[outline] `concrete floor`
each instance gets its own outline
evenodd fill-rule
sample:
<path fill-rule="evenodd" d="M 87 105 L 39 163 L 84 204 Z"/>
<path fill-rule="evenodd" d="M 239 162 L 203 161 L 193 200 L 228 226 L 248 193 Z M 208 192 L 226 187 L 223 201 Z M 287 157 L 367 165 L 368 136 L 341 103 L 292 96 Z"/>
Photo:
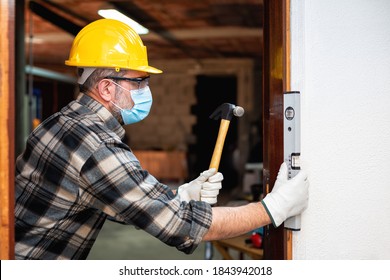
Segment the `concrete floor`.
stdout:
<path fill-rule="evenodd" d="M 141 230 L 138 230 L 134 227 L 115 223 L 111 221 L 106 221 L 88 257 L 89 260 L 156 260 L 160 259 L 171 260 L 200 260 L 205 259 L 205 243 L 201 243 L 197 249 L 190 256 L 179 251 L 175 248 L 167 245 L 163 243 L 154 237 Z M 222 259 L 220 254 L 214 250 L 214 255 L 213 259 Z"/>

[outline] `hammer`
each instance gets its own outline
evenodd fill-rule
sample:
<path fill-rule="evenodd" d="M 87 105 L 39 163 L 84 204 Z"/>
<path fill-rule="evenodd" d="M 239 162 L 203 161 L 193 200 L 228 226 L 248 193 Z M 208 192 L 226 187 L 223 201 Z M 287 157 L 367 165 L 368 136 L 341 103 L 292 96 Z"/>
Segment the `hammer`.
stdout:
<path fill-rule="evenodd" d="M 223 148 L 230 122 L 233 116 L 241 117 L 244 113 L 244 108 L 228 103 L 224 103 L 218 107 L 210 116 L 210 118 L 216 120 L 221 119 L 218 135 L 214 150 L 210 164 L 209 168 L 214 168 L 218 171 L 219 166 Z M 213 249 L 212 244 L 209 240 L 204 244 L 206 244 L 205 255 L 205 259 L 212 259 L 213 253 Z"/>
<path fill-rule="evenodd" d="M 216 120 L 221 119 L 218 135 L 214 150 L 210 164 L 209 168 L 214 168 L 218 170 L 225 140 L 229 126 L 231 120 L 233 116 L 239 117 L 243 116 L 244 112 L 244 108 L 228 103 L 224 103 L 218 107 L 210 116 L 210 118 Z"/>

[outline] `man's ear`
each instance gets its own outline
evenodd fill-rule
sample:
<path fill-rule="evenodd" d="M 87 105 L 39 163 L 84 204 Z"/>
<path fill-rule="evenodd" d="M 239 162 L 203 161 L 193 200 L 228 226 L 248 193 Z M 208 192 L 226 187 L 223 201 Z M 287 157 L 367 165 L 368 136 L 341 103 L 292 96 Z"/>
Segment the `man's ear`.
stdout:
<path fill-rule="evenodd" d="M 108 79 L 103 79 L 99 81 L 98 86 L 98 92 L 100 96 L 104 101 L 109 102 L 112 100 L 113 95 L 115 91 L 115 85 Z"/>

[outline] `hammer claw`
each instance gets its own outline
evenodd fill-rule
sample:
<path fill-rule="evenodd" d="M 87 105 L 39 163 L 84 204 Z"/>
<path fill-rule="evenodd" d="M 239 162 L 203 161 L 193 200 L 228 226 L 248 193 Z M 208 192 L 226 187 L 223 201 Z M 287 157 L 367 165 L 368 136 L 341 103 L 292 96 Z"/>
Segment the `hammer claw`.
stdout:
<path fill-rule="evenodd" d="M 222 111 L 217 109 L 221 107 L 219 107 L 208 117 L 211 119 L 216 120 L 220 119 L 221 112 Z"/>

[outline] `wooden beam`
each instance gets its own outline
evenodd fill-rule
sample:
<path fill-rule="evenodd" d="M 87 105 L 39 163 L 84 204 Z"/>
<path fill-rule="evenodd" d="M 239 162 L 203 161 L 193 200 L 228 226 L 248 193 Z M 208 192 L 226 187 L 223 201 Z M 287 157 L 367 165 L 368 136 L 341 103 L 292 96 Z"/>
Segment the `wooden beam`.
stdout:
<path fill-rule="evenodd" d="M 32 12 L 51 23 L 65 31 L 75 36 L 77 35 L 82 28 L 82 26 L 80 26 L 74 23 L 60 15 L 54 12 L 42 5 L 36 2 L 30 0 L 29 4 L 29 8 Z"/>
<path fill-rule="evenodd" d="M 249 37 L 262 39 L 263 32 L 262 28 L 231 27 L 209 27 L 205 28 L 201 28 L 173 29 L 169 31 L 172 36 L 179 40 L 203 39 L 230 38 L 240 38 L 244 37 L 247 38 Z M 163 40 L 162 36 L 156 33 L 152 32 L 151 33 L 143 35 L 141 37 L 143 41 L 154 41 Z"/>
<path fill-rule="evenodd" d="M 2 31 L 0 43 L 0 96 L 1 100 L 0 105 L 0 195 L 0 259 L 14 259 L 14 166 L 14 128 L 15 124 L 14 115 L 14 48 L 15 37 L 14 35 L 15 25 L 15 1 L 11 0 L 0 0 L 0 30 Z"/>

